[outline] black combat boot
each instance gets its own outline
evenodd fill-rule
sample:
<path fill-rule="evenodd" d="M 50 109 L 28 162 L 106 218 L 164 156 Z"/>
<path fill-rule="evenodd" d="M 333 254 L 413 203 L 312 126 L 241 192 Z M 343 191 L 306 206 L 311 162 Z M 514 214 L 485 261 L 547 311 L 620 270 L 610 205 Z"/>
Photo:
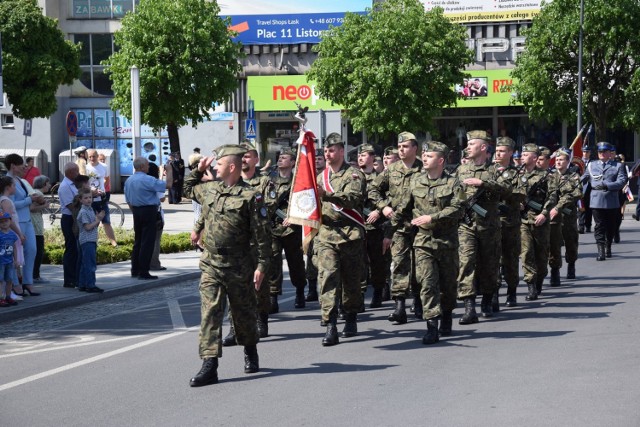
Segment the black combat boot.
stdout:
<path fill-rule="evenodd" d="M 498 289 L 492 294 L 491 306 L 493 313 L 496 313 L 500 311 L 499 296 L 499 291 Z"/>
<path fill-rule="evenodd" d="M 294 308 L 298 309 L 305 308 L 306 305 L 305 302 L 304 288 L 297 288 L 296 291 L 296 295 L 294 304 Z"/>
<path fill-rule="evenodd" d="M 441 336 L 450 336 L 452 333 L 452 312 L 450 311 L 443 311 L 442 315 L 442 319 L 440 323 L 440 325 L 439 332 Z"/>
<path fill-rule="evenodd" d="M 403 324 L 407 323 L 407 317 L 405 303 L 405 297 L 396 297 L 395 302 L 395 308 L 393 312 L 388 316 L 388 320 L 397 324 Z"/>
<path fill-rule="evenodd" d="M 576 276 L 575 263 L 568 263 L 567 269 L 567 273 L 566 278 L 569 279 L 576 279 Z"/>
<path fill-rule="evenodd" d="M 492 317 L 493 315 L 492 304 L 492 294 L 483 294 L 481 301 L 481 313 L 483 317 Z"/>
<path fill-rule="evenodd" d="M 536 291 L 538 296 L 542 294 L 542 288 L 544 280 L 544 277 L 540 278 L 537 278 L 536 281 Z"/>
<path fill-rule="evenodd" d="M 357 335 L 357 313 L 347 313 L 345 316 L 345 323 L 344 328 L 341 334 L 341 337 L 346 338 L 352 337 Z"/>
<path fill-rule="evenodd" d="M 331 317 L 327 323 L 327 329 L 324 337 L 322 341 L 322 346 L 333 346 L 339 344 L 339 339 L 336 324 L 336 319 Z"/>
<path fill-rule="evenodd" d="M 372 298 L 370 304 L 370 308 L 378 308 L 382 306 L 382 289 L 374 289 Z"/>
<path fill-rule="evenodd" d="M 386 282 L 382 290 L 382 300 L 385 301 L 391 301 L 390 286 L 389 282 Z"/>
<path fill-rule="evenodd" d="M 317 285 L 317 281 L 312 281 L 310 280 L 308 284 L 309 288 L 309 290 L 306 296 L 306 302 L 317 302 L 319 298 L 318 299 Z"/>
<path fill-rule="evenodd" d="M 597 250 L 598 252 L 596 260 L 599 261 L 603 261 L 606 259 L 605 256 L 605 248 L 603 244 L 597 244 Z"/>
<path fill-rule="evenodd" d="M 552 267 L 551 272 L 550 281 L 549 283 L 551 287 L 557 287 L 561 286 L 560 272 L 559 268 Z"/>
<path fill-rule="evenodd" d="M 611 258 L 612 256 L 612 244 L 611 242 L 607 242 L 606 245 L 606 250 L 605 254 L 606 258 Z"/>
<path fill-rule="evenodd" d="M 438 319 L 428 319 L 427 322 L 427 333 L 423 336 L 422 341 L 423 345 L 428 345 L 436 343 L 439 341 L 438 330 Z"/>
<path fill-rule="evenodd" d="M 579 234 L 584 234 L 585 232 L 585 228 L 582 224 L 581 226 L 579 226 L 578 230 Z"/>
<path fill-rule="evenodd" d="M 222 341 L 222 345 L 228 347 L 237 345 L 235 331 L 233 323 L 231 321 L 230 325 L 230 329 L 228 335 L 224 337 Z"/>
<path fill-rule="evenodd" d="M 538 300 L 538 295 L 535 283 L 529 283 L 527 284 L 528 288 L 528 294 L 525 299 L 528 301 Z"/>
<path fill-rule="evenodd" d="M 413 308 L 414 306 L 413 312 L 416 319 L 422 319 L 423 317 L 423 309 L 422 302 L 420 296 L 417 296 L 413 298 Z"/>
<path fill-rule="evenodd" d="M 268 337 L 268 313 L 259 313 L 257 319 L 257 327 L 260 338 L 264 338 Z"/>
<path fill-rule="evenodd" d="M 211 384 L 214 384 L 218 382 L 217 367 L 218 369 L 218 358 L 213 357 L 203 359 L 203 363 L 201 369 L 195 376 L 191 378 L 190 383 L 190 387 L 198 387 Z"/>
<path fill-rule="evenodd" d="M 586 226 L 586 233 L 591 233 L 591 226 Z"/>
<path fill-rule="evenodd" d="M 345 314 L 343 306 L 341 300 L 338 306 L 338 319 L 343 320 L 345 319 Z"/>
<path fill-rule="evenodd" d="M 244 370 L 245 373 L 255 373 L 259 371 L 259 361 L 257 349 L 257 345 L 244 346 L 245 363 Z"/>
<path fill-rule="evenodd" d="M 269 314 L 274 314 L 279 313 L 278 295 L 271 295 L 270 298 L 270 309 Z"/>
<path fill-rule="evenodd" d="M 508 307 L 515 307 L 517 306 L 517 302 L 516 291 L 514 290 L 512 291 L 508 291 L 506 300 L 505 305 Z"/>
<path fill-rule="evenodd" d="M 468 297 L 464 299 L 465 311 L 463 315 L 459 320 L 459 325 L 465 325 L 469 324 L 478 323 L 478 318 L 475 307 L 475 297 Z"/>
<path fill-rule="evenodd" d="M 365 300 L 365 294 L 363 291 L 361 294 L 361 302 L 360 306 L 358 310 L 358 313 L 363 313 L 366 311 Z"/>

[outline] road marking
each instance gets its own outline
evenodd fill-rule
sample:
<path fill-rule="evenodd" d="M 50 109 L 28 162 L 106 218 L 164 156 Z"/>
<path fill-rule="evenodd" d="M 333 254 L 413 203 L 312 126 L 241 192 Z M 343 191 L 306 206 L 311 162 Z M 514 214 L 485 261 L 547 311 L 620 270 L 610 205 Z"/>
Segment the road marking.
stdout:
<path fill-rule="evenodd" d="M 157 337 L 97 356 L 66 365 L 18 380 L 1 385 L 0 386 L 0 392 L 7 390 L 57 374 L 79 367 L 93 363 L 114 356 L 118 355 L 150 345 L 179 336 L 189 331 L 189 329 L 173 332 L 169 334 Z"/>
<path fill-rule="evenodd" d="M 167 301 L 173 326 L 174 329 L 178 330 L 182 330 L 186 328 L 185 322 L 181 312 L 180 305 L 176 299 L 171 299 Z"/>
<path fill-rule="evenodd" d="M 144 335 L 133 335 L 131 336 L 121 337 L 99 341 L 95 341 L 95 337 L 89 336 L 79 342 L 71 344 L 66 344 L 57 345 L 48 341 L 38 345 L 35 345 L 29 350 L 23 348 L 19 349 L 11 349 L 6 351 L 18 351 L 15 353 L 0 355 L 0 359 L 18 356 L 30 355 L 34 354 L 65 349 L 81 347 L 92 345 L 109 343 L 118 341 L 134 339 L 146 336 Z M 34 348 L 42 345 L 50 346 L 43 349 L 34 349 Z"/>

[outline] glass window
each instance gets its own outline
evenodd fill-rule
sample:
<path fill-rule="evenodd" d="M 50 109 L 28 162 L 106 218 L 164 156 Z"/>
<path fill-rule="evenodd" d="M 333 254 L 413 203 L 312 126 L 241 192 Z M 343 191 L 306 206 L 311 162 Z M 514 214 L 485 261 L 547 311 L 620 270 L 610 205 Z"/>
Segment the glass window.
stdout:
<path fill-rule="evenodd" d="M 100 67 L 101 68 L 94 68 L 93 73 L 93 82 L 94 84 L 93 91 L 95 94 L 109 96 L 113 96 L 114 94 L 112 87 L 112 83 L 108 75 L 104 74 L 104 69 Z"/>
<path fill-rule="evenodd" d="M 98 19 L 103 18 L 111 18 L 112 14 L 111 11 L 111 0 L 91 0 L 91 18 Z"/>
<path fill-rule="evenodd" d="M 100 137 L 114 137 L 114 130 L 115 116 L 114 112 L 109 109 L 94 109 L 94 116 L 95 136 Z"/>
<path fill-rule="evenodd" d="M 74 41 L 76 44 L 81 43 L 81 47 L 79 63 L 81 65 L 91 65 L 90 42 L 90 34 L 74 34 Z"/>
<path fill-rule="evenodd" d="M 112 46 L 112 41 L 113 37 L 112 34 L 92 34 L 92 52 L 93 60 L 92 65 L 96 66 L 101 65 L 101 61 L 108 59 L 111 55 L 113 51 Z"/>
<path fill-rule="evenodd" d="M 80 66 L 81 64 L 82 74 L 79 80 L 84 88 L 77 85 L 72 86 L 72 96 L 86 97 L 89 96 L 112 96 L 113 93 L 111 80 L 104 73 L 104 68 L 101 64 L 102 61 L 108 59 L 113 52 L 113 35 L 107 33 L 103 34 L 73 34 L 75 43 L 81 43 Z"/>
<path fill-rule="evenodd" d="M 80 137 L 91 137 L 94 135 L 93 130 L 93 109 L 75 109 L 78 119 L 78 126 L 77 135 L 80 139 Z"/>
<path fill-rule="evenodd" d="M 95 140 L 95 148 L 98 149 L 115 149 L 115 140 L 113 139 L 97 139 L 99 140 Z"/>

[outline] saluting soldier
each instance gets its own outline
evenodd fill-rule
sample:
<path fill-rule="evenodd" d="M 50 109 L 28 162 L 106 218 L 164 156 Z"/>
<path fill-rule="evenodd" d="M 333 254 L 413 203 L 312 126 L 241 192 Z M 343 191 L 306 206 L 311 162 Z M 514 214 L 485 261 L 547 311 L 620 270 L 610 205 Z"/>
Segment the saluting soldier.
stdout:
<path fill-rule="evenodd" d="M 562 266 L 561 247 L 565 245 L 565 259 L 567 263 L 567 279 L 575 279 L 575 263 L 578 258 L 577 202 L 582 198 L 582 187 L 579 174 L 569 169 L 571 152 L 568 148 L 561 148 L 555 152 L 555 161 L 556 173 L 559 177 L 558 188 L 558 204 L 550 212 L 551 223 L 550 228 L 550 241 L 549 264 L 551 268 L 550 286 L 560 286 L 561 282 L 560 275 L 560 270 Z"/>
<path fill-rule="evenodd" d="M 201 277 L 199 287 L 201 299 L 201 324 L 199 338 L 199 353 L 203 361 L 202 369 L 189 381 L 192 388 L 217 382 L 218 358 L 223 354 L 220 342 L 225 300 L 227 296 L 234 321 L 237 343 L 244 346 L 245 362 L 245 374 L 259 371 L 259 362 L 256 344 L 259 339 L 256 323 L 256 301 L 254 289 L 260 288 L 269 265 L 271 243 L 267 209 L 264 204 L 262 194 L 241 179 L 242 156 L 246 153 L 246 149 L 238 145 L 223 145 L 216 150 L 216 168 L 218 180 L 199 184 L 204 173 L 212 164 L 214 157 L 203 158 L 184 183 L 185 195 L 202 205 L 202 223 L 192 233 L 192 240 L 196 242 L 201 239 L 205 248 L 200 260 Z M 251 254 L 251 240 L 255 241 L 257 253 L 257 265 Z"/>
<path fill-rule="evenodd" d="M 510 137 L 498 137 L 496 141 L 496 151 L 494 160 L 499 174 L 499 180 L 504 182 L 511 187 L 511 193 L 502 196 L 499 206 L 501 229 L 501 256 L 500 261 L 502 276 L 507 285 L 507 295 L 505 305 L 514 308 L 517 304 L 517 286 L 519 282 L 519 259 L 521 248 L 520 225 L 521 225 L 520 206 L 524 199 L 524 192 L 521 187 L 519 177 L 520 167 L 514 166 L 511 162 L 514 155 L 515 142 Z M 492 311 L 499 311 L 498 290 L 496 290 L 492 304 Z M 498 281 L 498 289 L 501 281 L 499 276 Z"/>
<path fill-rule="evenodd" d="M 427 322 L 427 331 L 422 340 L 423 344 L 433 344 L 439 341 L 438 320 L 442 319 L 440 331 L 443 336 L 451 335 L 452 325 L 452 312 L 456 304 L 456 278 L 459 265 L 458 260 L 458 239 L 457 226 L 462 213 L 462 188 L 457 178 L 444 171 L 445 161 L 449 150 L 445 144 L 435 141 L 423 145 L 422 157 L 425 173 L 414 175 L 409 190 L 398 207 L 385 234 L 384 247 L 388 248 L 392 243 L 392 238 L 397 228 L 402 227 L 408 221 L 418 230 L 413 243 L 416 262 L 416 277 L 420 285 L 420 293 L 423 309 L 423 317 Z"/>
<path fill-rule="evenodd" d="M 501 245 L 500 220 L 498 206 L 500 199 L 512 190 L 508 184 L 500 180 L 496 165 L 488 163 L 491 138 L 486 131 L 476 130 L 467 133 L 467 163 L 460 166 L 457 171 L 457 176 L 464 187 L 467 199 L 463 220 L 458 228 L 460 265 L 458 277 L 457 299 L 464 301 L 465 311 L 458 324 L 465 325 L 479 322 L 475 307 L 476 293 L 482 294 L 481 311 L 484 318 L 493 316 L 492 302 L 493 296 L 497 289 L 500 257 L 496 255 L 501 253 L 500 249 Z"/>
<path fill-rule="evenodd" d="M 401 132 L 398 138 L 398 154 L 400 161 L 388 165 L 387 169 L 375 179 L 369 192 L 369 196 L 374 202 L 377 209 L 369 214 L 367 221 L 376 221 L 382 216 L 391 219 L 395 214 L 396 209 L 409 188 L 411 179 L 422 170 L 422 162 L 417 159 L 417 151 L 418 147 L 415 135 L 408 132 Z M 388 320 L 397 324 L 403 324 L 407 322 L 405 300 L 411 290 L 414 293 L 414 312 L 422 318 L 422 310 L 415 279 L 412 258 L 412 247 L 413 237 L 410 223 L 406 222 L 402 227 L 398 227 L 393 237 L 393 243 L 391 247 L 392 269 L 392 284 L 391 295 L 395 302 L 395 310 L 388 316 Z"/>
<path fill-rule="evenodd" d="M 344 161 L 344 145 L 339 134 L 331 133 L 327 138 L 324 151 L 327 167 L 317 178 L 318 188 L 318 195 L 322 203 L 322 212 L 321 225 L 314 242 L 317 258 L 321 296 L 320 296 L 322 320 L 327 326 L 326 334 L 322 341 L 322 346 L 332 346 L 339 343 L 336 325 L 338 312 L 337 294 L 341 291 L 342 303 L 345 314 L 345 326 L 340 336 L 347 338 L 357 335 L 357 315 L 362 302 L 362 295 L 360 291 L 360 279 L 362 268 L 364 229 L 364 219 L 362 215 L 365 187 L 364 175 Z"/>
<path fill-rule="evenodd" d="M 524 279 L 528 287 L 528 294 L 525 300 L 536 300 L 542 288 L 542 284 L 548 272 L 549 228 L 549 217 L 551 209 L 557 204 L 557 193 L 552 180 L 548 179 L 551 171 L 541 169 L 536 166 L 539 155 L 539 147 L 534 144 L 525 144 L 522 149 L 522 161 L 524 168 L 520 180 L 526 192 L 526 197 L 521 207 L 522 222 L 521 227 L 521 260 L 524 273 Z"/>

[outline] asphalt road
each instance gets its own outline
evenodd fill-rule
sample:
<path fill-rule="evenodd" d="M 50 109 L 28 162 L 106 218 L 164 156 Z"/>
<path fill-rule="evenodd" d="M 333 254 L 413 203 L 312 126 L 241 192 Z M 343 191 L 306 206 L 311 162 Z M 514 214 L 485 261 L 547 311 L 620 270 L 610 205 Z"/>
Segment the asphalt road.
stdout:
<path fill-rule="evenodd" d="M 592 234 L 583 235 L 577 281 L 566 281 L 561 288 L 545 288 L 541 300 L 524 302 L 525 288 L 521 283 L 518 308 L 504 309 L 497 315 L 472 326 L 454 326 L 454 335 L 431 347 L 420 344 L 426 323 L 414 319 L 402 326 L 392 326 L 386 319 L 392 303 L 358 316 L 360 334 L 328 349 L 321 346 L 318 303 L 301 310 L 293 310 L 293 290 L 287 281 L 280 312 L 270 320 L 270 337 L 259 343 L 261 373 L 244 375 L 242 347 L 225 348 L 219 371 L 220 384 L 190 389 L 187 381 L 201 368 L 196 349 L 200 313 L 196 281 L 192 281 L 114 298 L 3 324 L 0 333 L 0 426 L 111 426 L 115 425 L 150 426 L 214 425 L 233 426 L 311 426 L 340 425 L 363 426 L 405 425 L 584 426 L 640 426 L 640 329 L 638 325 L 639 223 L 625 219 L 621 244 L 614 246 L 614 258 L 596 263 Z"/>

